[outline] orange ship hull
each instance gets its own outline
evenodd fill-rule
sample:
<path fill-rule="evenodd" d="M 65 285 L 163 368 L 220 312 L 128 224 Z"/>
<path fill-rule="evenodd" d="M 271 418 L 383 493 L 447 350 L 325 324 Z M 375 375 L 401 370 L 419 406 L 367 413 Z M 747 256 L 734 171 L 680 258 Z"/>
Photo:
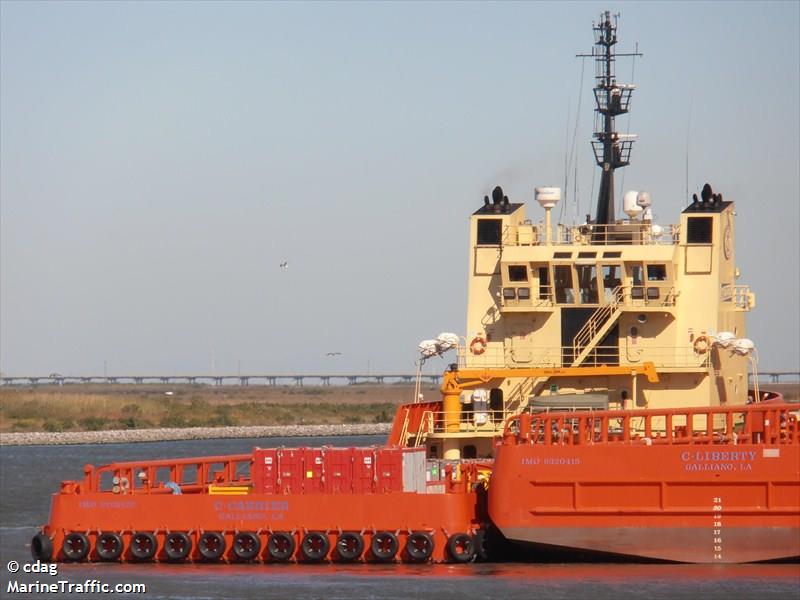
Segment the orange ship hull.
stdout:
<path fill-rule="evenodd" d="M 368 548 L 375 532 L 390 531 L 397 536 L 399 544 L 396 560 L 408 559 L 403 551 L 409 533 L 417 531 L 428 532 L 433 538 L 433 551 L 430 557 L 435 563 L 449 560 L 446 549 L 448 538 L 457 532 L 473 532 L 478 526 L 475 517 L 476 493 L 440 494 L 419 494 L 409 493 L 342 495 L 280 495 L 250 494 L 246 496 L 182 495 L 158 495 L 124 496 L 111 499 L 104 493 L 55 494 L 52 501 L 50 525 L 43 532 L 51 537 L 54 549 L 62 548 L 65 534 L 72 531 L 85 532 L 92 548 L 96 548 L 96 538 L 100 532 L 118 532 L 127 548 L 134 531 L 154 532 L 162 550 L 166 533 L 172 531 L 186 532 L 192 540 L 192 550 L 187 559 L 202 560 L 198 552 L 199 534 L 206 531 L 218 531 L 225 539 L 226 551 L 221 560 L 236 560 L 231 551 L 235 533 L 243 531 L 254 532 L 260 539 L 262 549 L 266 547 L 268 536 L 275 531 L 287 532 L 294 537 L 296 549 L 291 558 L 302 562 L 301 539 L 307 531 L 325 532 L 332 550 L 336 547 L 337 535 L 344 530 L 358 532 L 363 536 L 366 549 L 362 558 L 372 561 Z M 58 550 L 54 560 L 66 560 L 63 551 Z M 99 560 L 96 551 L 90 551 L 86 559 Z M 166 560 L 160 549 L 153 559 Z M 269 557 L 262 551 L 257 558 L 268 561 Z M 133 558 L 127 553 L 122 553 L 121 561 Z M 338 559 L 334 550 L 327 558 Z"/>
<path fill-rule="evenodd" d="M 772 437 L 774 443 L 767 443 L 768 435 L 749 435 L 760 443 L 725 443 L 722 435 L 715 441 L 705 436 L 674 438 L 628 436 L 628 440 L 608 438 L 581 444 L 573 430 L 581 426 L 563 418 L 544 419 L 527 429 L 525 441 L 516 440 L 499 446 L 489 494 L 489 514 L 492 522 L 512 541 L 654 559 L 689 562 L 747 562 L 800 557 L 800 447 L 797 443 L 797 427 Z M 531 431 L 564 431 L 566 422 L 567 436 L 532 439 Z M 582 417 L 584 425 L 597 424 L 603 417 Z"/>
<path fill-rule="evenodd" d="M 424 449 L 382 448 L 325 448 L 255 449 L 251 454 L 111 464 L 97 468 L 86 466 L 83 480 L 63 482 L 60 492 L 53 495 L 49 522 L 32 541 L 33 556 L 42 560 L 73 561 L 93 560 L 108 561 L 293 561 L 462 562 L 473 558 L 473 537 L 485 521 L 485 497 L 475 485 L 478 470 L 474 465 L 455 470 L 449 465 L 425 460 Z"/>

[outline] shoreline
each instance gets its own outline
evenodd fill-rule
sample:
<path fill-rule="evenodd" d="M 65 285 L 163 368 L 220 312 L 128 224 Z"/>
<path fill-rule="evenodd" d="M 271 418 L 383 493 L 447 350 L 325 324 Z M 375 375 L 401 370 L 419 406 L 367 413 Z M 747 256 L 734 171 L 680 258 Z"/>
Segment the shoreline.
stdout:
<path fill-rule="evenodd" d="M 240 426 L 138 429 L 74 432 L 24 432 L 0 434 L 0 446 L 67 445 L 97 444 L 139 443 L 167 441 L 246 438 L 292 437 L 328 437 L 389 434 L 391 427 L 390 423 L 371 424 L 284 425 L 266 426 Z"/>

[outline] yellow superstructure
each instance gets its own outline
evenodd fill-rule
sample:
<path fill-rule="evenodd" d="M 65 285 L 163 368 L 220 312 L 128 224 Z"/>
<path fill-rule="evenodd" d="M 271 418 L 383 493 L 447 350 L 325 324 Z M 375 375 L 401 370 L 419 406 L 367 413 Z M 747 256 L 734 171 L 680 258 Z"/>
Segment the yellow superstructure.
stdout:
<path fill-rule="evenodd" d="M 505 418 L 525 410 L 597 408 L 601 407 L 654 408 L 740 404 L 747 402 L 750 352 L 740 342 L 745 336 L 745 313 L 754 308 L 755 298 L 747 286 L 738 285 L 734 251 L 735 223 L 734 204 L 716 197 L 688 205 L 674 226 L 633 219 L 606 225 L 555 225 L 548 234 L 549 217 L 533 223 L 524 204 L 488 203 L 471 216 L 467 321 L 465 342 L 460 346 L 456 370 L 445 375 L 443 387 L 443 419 L 428 432 L 428 445 L 439 439 L 441 456 L 456 458 L 462 456 L 464 442 L 477 446 L 477 456 L 491 455 L 491 442 Z M 472 405 L 470 389 L 485 389 L 486 407 Z M 658 377 L 640 377 L 646 364 L 654 368 Z"/>

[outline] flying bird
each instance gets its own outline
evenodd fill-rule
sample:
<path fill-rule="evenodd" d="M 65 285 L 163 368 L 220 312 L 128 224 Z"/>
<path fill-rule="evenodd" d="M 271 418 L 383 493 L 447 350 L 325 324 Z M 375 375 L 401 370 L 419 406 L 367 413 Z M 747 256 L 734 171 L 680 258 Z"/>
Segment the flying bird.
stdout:
<path fill-rule="evenodd" d="M 288 268 L 288 261 L 283 261 L 285 262 L 280 263 L 279 267 L 283 269 Z"/>
<path fill-rule="evenodd" d="M 330 352 L 326 353 L 326 356 L 331 357 L 336 356 L 340 356 L 341 354 L 341 352 Z"/>

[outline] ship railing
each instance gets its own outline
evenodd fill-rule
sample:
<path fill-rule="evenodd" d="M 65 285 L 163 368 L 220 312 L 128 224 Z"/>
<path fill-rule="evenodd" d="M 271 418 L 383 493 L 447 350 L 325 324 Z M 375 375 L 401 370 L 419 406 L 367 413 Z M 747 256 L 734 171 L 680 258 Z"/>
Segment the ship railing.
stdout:
<path fill-rule="evenodd" d="M 639 365 L 645 362 L 653 362 L 657 369 L 684 368 L 707 368 L 710 358 L 710 353 L 698 354 L 691 345 L 679 346 L 652 346 L 637 336 L 626 336 L 620 340 L 620 345 L 606 345 L 594 347 L 581 364 L 582 367 Z M 575 350 L 573 346 L 534 346 L 510 340 L 509 344 L 488 346 L 481 354 L 474 354 L 468 346 L 458 346 L 457 364 L 460 369 L 527 368 L 537 367 L 558 368 L 570 366 L 575 358 Z"/>
<path fill-rule="evenodd" d="M 721 302 L 732 304 L 736 310 L 749 311 L 755 307 L 755 296 L 752 294 L 748 285 L 743 285 L 723 284 L 721 290 Z"/>
<path fill-rule="evenodd" d="M 528 220 L 519 225 L 515 225 L 505 226 L 503 231 L 502 242 L 504 246 L 534 246 L 544 244 L 546 240 L 544 226 L 542 223 L 535 224 Z"/>
<path fill-rule="evenodd" d="M 572 225 L 558 225 L 555 243 L 560 244 L 625 245 L 676 245 L 679 241 L 679 225 L 675 224 L 662 225 L 640 222 L 623 223 L 602 225 L 594 224 Z"/>
<path fill-rule="evenodd" d="M 425 417 L 430 425 L 429 432 L 434 434 L 449 433 L 494 434 L 502 431 L 506 422 L 514 413 L 502 409 L 494 410 L 488 407 L 484 409 L 467 408 L 471 405 L 464 404 L 465 408 L 455 413 L 448 411 L 439 410 L 426 412 Z M 457 420 L 458 428 L 452 426 Z"/>
<path fill-rule="evenodd" d="M 85 467 L 82 485 L 83 491 L 106 492 L 120 494 L 179 494 L 208 492 L 209 487 L 244 486 L 251 484 L 252 454 L 241 454 L 195 458 L 124 462 L 108 464 L 97 468 L 90 466 Z"/>
<path fill-rule="evenodd" d="M 641 222 L 627 222 L 607 225 L 588 224 L 578 225 L 557 225 L 554 229 L 551 243 L 558 245 L 588 244 L 611 245 L 676 245 L 679 240 L 679 225 L 675 224 L 660 225 Z M 535 246 L 547 244 L 545 224 L 526 221 L 518 225 L 509 225 L 504 228 L 502 235 L 502 246 Z"/>
<path fill-rule="evenodd" d="M 580 446 L 602 444 L 684 445 L 741 444 L 773 444 L 800 445 L 800 427 L 798 420 L 800 409 L 796 404 L 766 402 L 733 407 L 591 411 L 580 413 L 524 413 L 510 418 L 504 427 L 503 444 L 539 444 L 549 446 Z"/>

